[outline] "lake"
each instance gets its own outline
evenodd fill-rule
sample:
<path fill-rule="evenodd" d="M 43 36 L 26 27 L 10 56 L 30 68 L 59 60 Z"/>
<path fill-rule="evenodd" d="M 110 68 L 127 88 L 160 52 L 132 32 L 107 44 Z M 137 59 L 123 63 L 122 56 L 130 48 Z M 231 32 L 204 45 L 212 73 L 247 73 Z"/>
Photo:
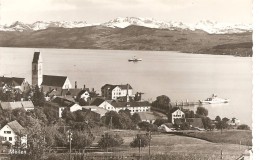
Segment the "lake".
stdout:
<path fill-rule="evenodd" d="M 124 84 L 129 83 L 133 88 L 135 92 L 144 92 L 143 98 L 146 100 L 155 100 L 158 95 L 166 95 L 170 98 L 172 102 L 189 101 L 194 101 L 203 100 L 211 96 L 213 93 L 222 98 L 229 98 L 231 102 L 227 104 L 209 105 L 204 105 L 209 111 L 209 118 L 215 118 L 218 114 L 221 118 L 225 117 L 230 118 L 235 117 L 241 120 L 241 122 L 252 126 L 252 58 L 248 57 L 240 57 L 212 55 L 190 54 L 180 53 L 172 51 L 132 51 L 110 50 L 63 49 L 53 49 L 13 48 L 0 48 L 0 76 L 6 76 L 25 77 L 31 84 L 31 64 L 34 51 L 40 51 L 43 59 L 43 73 L 49 75 L 64 75 L 68 76 L 73 86 L 76 80 L 79 87 L 83 87 L 84 83 L 88 88 L 94 88 L 100 93 L 101 88 L 105 83 L 118 84 Z M 135 63 L 127 61 L 134 56 L 144 59 L 143 61 Z"/>

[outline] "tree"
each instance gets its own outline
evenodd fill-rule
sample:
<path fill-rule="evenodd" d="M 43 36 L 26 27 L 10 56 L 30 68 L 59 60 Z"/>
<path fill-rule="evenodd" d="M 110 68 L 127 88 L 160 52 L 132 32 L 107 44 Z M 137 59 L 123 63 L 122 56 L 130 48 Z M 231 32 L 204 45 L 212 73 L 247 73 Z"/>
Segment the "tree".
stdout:
<path fill-rule="evenodd" d="M 158 96 L 154 102 L 152 103 L 152 107 L 158 108 L 166 111 L 169 111 L 171 106 L 170 103 L 171 102 L 170 98 L 165 95 L 160 95 L 162 96 Z"/>
<path fill-rule="evenodd" d="M 150 142 L 150 138 L 149 135 L 145 134 L 137 134 L 136 136 L 130 144 L 130 147 L 134 148 L 139 147 L 144 147 L 148 146 L 149 142 Z"/>
<path fill-rule="evenodd" d="M 215 121 L 220 122 L 221 120 L 220 116 L 216 116 Z"/>
<path fill-rule="evenodd" d="M 190 128 L 190 126 L 188 122 L 184 122 L 180 125 L 180 129 L 183 130 L 189 130 Z"/>
<path fill-rule="evenodd" d="M 138 113 L 134 113 L 131 118 L 133 123 L 135 124 L 139 124 L 137 123 L 141 122 L 141 119 L 139 114 Z"/>
<path fill-rule="evenodd" d="M 195 118 L 195 115 L 193 110 L 183 110 L 183 111 L 185 114 L 185 118 Z"/>
<path fill-rule="evenodd" d="M 145 122 L 142 122 L 138 123 L 138 125 L 141 130 L 150 131 L 157 131 L 158 129 L 158 127 L 156 125 L 152 124 L 149 123 L 144 121 Z"/>
<path fill-rule="evenodd" d="M 115 134 L 111 134 L 105 133 L 106 134 L 102 135 L 102 137 L 98 142 L 98 146 L 102 148 L 106 148 L 115 147 L 122 145 L 124 142 L 123 138 L 121 137 L 117 134 L 113 135 Z"/>
<path fill-rule="evenodd" d="M 72 139 L 71 144 L 73 148 L 82 149 L 85 147 L 89 147 L 91 145 L 95 138 L 93 134 L 89 131 L 73 131 L 72 134 Z"/>
<path fill-rule="evenodd" d="M 33 92 L 32 101 L 34 105 L 34 106 L 43 107 L 45 102 L 45 97 L 42 89 L 41 91 L 40 88 L 36 85 Z"/>
<path fill-rule="evenodd" d="M 153 124 L 159 127 L 160 126 L 165 123 L 168 123 L 168 120 L 166 119 L 156 119 L 154 123 Z"/>
<path fill-rule="evenodd" d="M 205 129 L 211 129 L 209 130 L 213 129 L 213 127 L 211 119 L 208 117 L 203 117 L 202 120 L 203 124 Z"/>
<path fill-rule="evenodd" d="M 202 107 L 197 107 L 196 114 L 199 116 L 208 116 L 208 110 L 206 108 Z"/>
<path fill-rule="evenodd" d="M 30 159 L 35 160 L 43 159 L 44 155 L 45 152 L 47 148 L 47 144 L 45 140 L 45 136 L 46 132 L 44 131 L 46 131 L 44 127 L 40 121 L 32 118 L 31 117 L 27 128 L 27 137 L 28 147 L 30 158 Z"/>
<path fill-rule="evenodd" d="M 237 129 L 242 130 L 250 130 L 250 127 L 249 126 L 245 124 L 242 124 L 238 126 Z"/>

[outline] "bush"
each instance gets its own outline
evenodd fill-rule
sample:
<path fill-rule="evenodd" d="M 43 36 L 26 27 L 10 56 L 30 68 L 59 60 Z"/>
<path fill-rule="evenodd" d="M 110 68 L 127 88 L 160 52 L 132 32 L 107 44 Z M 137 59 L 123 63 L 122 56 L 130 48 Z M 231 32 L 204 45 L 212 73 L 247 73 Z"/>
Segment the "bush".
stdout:
<path fill-rule="evenodd" d="M 150 138 L 148 134 L 137 134 L 136 136 L 130 144 L 130 147 L 134 148 L 137 147 L 144 147 L 148 146 L 149 142 L 150 142 Z"/>
<path fill-rule="evenodd" d="M 116 135 L 106 133 L 105 135 L 102 135 L 102 137 L 98 142 L 98 146 L 102 148 L 116 147 L 122 145 L 124 142 L 122 136 L 121 138 L 118 134 L 114 134 Z"/>
<path fill-rule="evenodd" d="M 238 126 L 237 129 L 244 130 L 250 130 L 250 127 L 249 126 L 245 124 L 242 124 Z"/>
<path fill-rule="evenodd" d="M 148 123 L 149 122 L 142 122 L 138 123 L 138 125 L 141 130 L 150 131 L 158 131 L 158 127 L 156 125 Z"/>

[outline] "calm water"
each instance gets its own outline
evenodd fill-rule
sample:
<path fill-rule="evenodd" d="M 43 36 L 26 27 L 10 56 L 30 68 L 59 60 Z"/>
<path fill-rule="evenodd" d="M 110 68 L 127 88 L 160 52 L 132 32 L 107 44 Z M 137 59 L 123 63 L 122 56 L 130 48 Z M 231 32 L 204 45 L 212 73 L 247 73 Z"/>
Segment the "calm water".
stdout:
<path fill-rule="evenodd" d="M 156 97 L 163 94 L 169 96 L 172 102 L 185 100 L 196 101 L 205 99 L 214 93 L 223 98 L 228 98 L 232 101 L 228 104 L 218 105 L 209 105 L 205 106 L 209 111 L 209 117 L 214 118 L 218 115 L 230 118 L 234 117 L 239 118 L 242 122 L 251 126 L 252 121 L 251 117 L 252 105 L 252 58 L 226 56 L 182 54 L 175 52 L 135 51 L 94 50 L 64 49 L 42 49 L 20 48 L 0 48 L 0 75 L 10 76 L 25 77 L 31 84 L 31 64 L 34 51 L 41 51 L 44 63 L 43 68 L 44 74 L 55 75 L 67 75 L 74 86 L 74 81 L 78 81 L 78 87 L 83 87 L 83 84 L 90 88 L 94 88 L 100 93 L 101 86 L 107 83 L 118 84 L 131 84 L 135 92 L 141 91 L 144 92 L 144 99 L 149 100 L 155 100 Z M 138 63 L 128 62 L 127 59 L 136 55 L 144 60 Z"/>

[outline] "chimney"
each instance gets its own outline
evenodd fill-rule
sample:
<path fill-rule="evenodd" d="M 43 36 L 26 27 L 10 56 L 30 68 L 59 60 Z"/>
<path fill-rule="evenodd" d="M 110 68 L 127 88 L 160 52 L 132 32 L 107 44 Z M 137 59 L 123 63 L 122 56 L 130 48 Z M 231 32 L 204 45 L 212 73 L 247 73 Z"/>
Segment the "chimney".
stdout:
<path fill-rule="evenodd" d="M 77 89 L 77 81 L 75 81 L 75 89 Z"/>
<path fill-rule="evenodd" d="M 126 94 L 127 102 L 129 102 L 129 95 L 128 94 L 129 84 L 127 84 L 127 93 Z"/>
<path fill-rule="evenodd" d="M 93 93 L 95 91 L 93 87 L 92 90 Z"/>
<path fill-rule="evenodd" d="M 84 83 L 83 89 L 87 88 L 86 87 Z"/>

